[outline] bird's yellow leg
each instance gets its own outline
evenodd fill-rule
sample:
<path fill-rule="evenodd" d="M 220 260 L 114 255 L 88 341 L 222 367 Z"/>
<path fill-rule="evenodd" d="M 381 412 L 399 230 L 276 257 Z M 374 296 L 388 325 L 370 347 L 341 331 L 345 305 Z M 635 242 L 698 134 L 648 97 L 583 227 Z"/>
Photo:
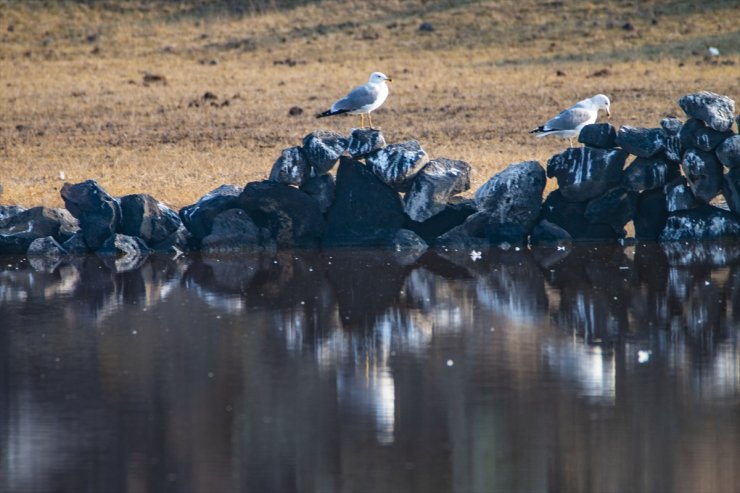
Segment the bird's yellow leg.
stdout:
<path fill-rule="evenodd" d="M 360 128 L 364 128 L 364 114 L 360 114 Z"/>
<path fill-rule="evenodd" d="M 372 130 L 373 126 L 371 116 L 371 115 L 372 114 L 368 113 L 369 126 Z"/>

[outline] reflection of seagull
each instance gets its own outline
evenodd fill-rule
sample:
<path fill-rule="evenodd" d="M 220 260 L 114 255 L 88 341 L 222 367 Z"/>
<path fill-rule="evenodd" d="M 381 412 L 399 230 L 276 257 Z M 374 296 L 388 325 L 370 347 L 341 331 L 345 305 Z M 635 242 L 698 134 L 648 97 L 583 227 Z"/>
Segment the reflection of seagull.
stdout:
<path fill-rule="evenodd" d="M 329 110 L 323 112 L 316 115 L 317 118 L 346 113 L 360 115 L 360 127 L 364 127 L 364 115 L 367 114 L 370 126 L 372 129 L 372 122 L 370 113 L 381 106 L 385 101 L 389 93 L 389 89 L 386 82 L 393 80 L 380 72 L 375 72 L 371 74 L 368 82 L 351 90 L 345 97 L 336 101 Z"/>
<path fill-rule="evenodd" d="M 607 96 L 599 94 L 588 99 L 582 100 L 571 107 L 563 111 L 543 125 L 529 132 L 537 135 L 537 137 L 543 137 L 547 135 L 554 135 L 563 138 L 568 138 L 572 148 L 572 138 L 577 137 L 584 126 L 596 122 L 599 110 L 603 108 L 610 117 L 610 102 Z"/>

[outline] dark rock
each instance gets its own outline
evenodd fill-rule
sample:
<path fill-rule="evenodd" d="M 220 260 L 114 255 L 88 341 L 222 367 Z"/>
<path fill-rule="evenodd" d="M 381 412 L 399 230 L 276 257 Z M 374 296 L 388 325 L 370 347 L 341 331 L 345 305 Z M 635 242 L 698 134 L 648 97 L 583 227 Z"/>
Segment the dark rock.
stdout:
<path fill-rule="evenodd" d="M 633 191 L 640 192 L 664 186 L 667 183 L 680 175 L 680 169 L 678 164 L 670 163 L 661 155 L 657 155 L 652 158 L 645 158 L 637 157 L 628 165 L 623 174 L 623 183 L 626 188 Z"/>
<path fill-rule="evenodd" d="M 461 224 L 472 214 L 478 211 L 474 201 L 470 200 L 465 200 L 458 203 L 449 204 L 439 213 L 422 222 L 416 222 L 408 218 L 403 227 L 412 231 L 419 235 L 425 242 L 432 243 L 434 239 Z"/>
<path fill-rule="evenodd" d="M 324 231 L 324 220 L 317 201 L 304 192 L 284 184 L 268 181 L 248 183 L 239 198 L 239 207 L 246 211 L 258 227 L 268 229 L 279 247 L 310 247 L 318 245 L 320 239 Z"/>
<path fill-rule="evenodd" d="M 418 222 L 422 222 L 439 213 L 446 208 L 451 196 L 465 191 L 470 188 L 470 165 L 463 161 L 440 158 L 431 161 L 421 169 L 412 181 L 409 189 L 404 198 L 404 210 L 411 220 Z"/>
<path fill-rule="evenodd" d="M 327 224 L 324 241 L 325 246 L 354 246 L 378 244 L 378 230 L 397 230 L 402 228 L 405 216 L 399 194 L 380 181 L 372 172 L 359 162 L 350 158 L 342 157 L 337 171 L 336 180 L 335 200 L 327 212 Z"/>
<path fill-rule="evenodd" d="M 740 214 L 740 167 L 733 167 L 724 175 L 723 182 L 722 193 L 730 210 L 736 214 Z"/>
<path fill-rule="evenodd" d="M 252 251 L 260 249 L 260 230 L 251 219 L 246 212 L 240 209 L 229 209 L 219 214 L 214 218 L 212 226 L 211 233 L 202 240 L 202 247 L 207 252 L 217 252 Z"/>
<path fill-rule="evenodd" d="M 168 253 L 178 255 L 194 246 L 197 242 L 187 229 L 182 225 L 173 233 L 161 241 L 157 242 L 153 242 L 148 246 L 153 250 L 160 253 Z"/>
<path fill-rule="evenodd" d="M 717 157 L 722 164 L 727 167 L 730 168 L 740 167 L 740 135 L 733 135 L 722 142 L 715 150 Z"/>
<path fill-rule="evenodd" d="M 121 225 L 119 230 L 121 234 L 140 237 L 149 245 L 161 243 L 167 239 L 181 227 L 182 222 L 177 213 L 158 200 L 147 194 L 134 194 L 121 197 L 119 201 L 122 215 Z"/>
<path fill-rule="evenodd" d="M 419 26 L 419 31 L 424 32 L 433 32 L 435 29 L 431 23 L 427 22 L 422 22 Z"/>
<path fill-rule="evenodd" d="M 73 255 L 80 256 L 85 255 L 91 252 L 85 241 L 83 233 L 79 231 L 62 243 L 62 247 L 68 254 Z"/>
<path fill-rule="evenodd" d="M 660 241 L 711 240 L 715 239 L 740 236 L 740 219 L 734 213 L 705 204 L 696 208 L 671 214 L 668 218 L 665 228 L 660 236 Z"/>
<path fill-rule="evenodd" d="M 593 224 L 585 216 L 587 202 L 574 202 L 566 200 L 560 190 L 555 190 L 549 194 L 542 205 L 541 220 L 546 220 L 560 227 L 569 233 L 574 241 L 582 242 L 597 241 L 615 241 L 619 236 L 609 224 Z"/>
<path fill-rule="evenodd" d="M 500 225 L 509 224 L 520 224 L 526 236 L 536 222 L 539 215 L 542 202 L 542 195 L 546 182 L 545 171 L 537 161 L 526 161 L 519 163 L 512 164 L 491 178 L 476 191 L 475 196 L 476 204 L 479 210 L 488 212 L 493 230 L 496 224 Z"/>
<path fill-rule="evenodd" d="M 329 174 L 322 174 L 308 179 L 301 185 L 300 189 L 316 200 L 318 204 L 319 208 L 322 213 L 326 212 L 334 201 L 336 184 L 333 175 Z"/>
<path fill-rule="evenodd" d="M 713 199 L 721 190 L 723 169 L 721 164 L 717 159 L 715 155 L 696 149 L 690 149 L 684 155 L 681 165 L 683 172 L 689 183 L 695 197 L 707 203 Z"/>
<path fill-rule="evenodd" d="M 398 191 L 407 191 L 411 181 L 429 160 L 428 156 L 416 140 L 412 140 L 402 143 L 389 145 L 370 154 L 366 158 L 367 165 L 381 181 Z"/>
<path fill-rule="evenodd" d="M 639 195 L 637 202 L 637 206 L 633 222 L 635 230 L 635 238 L 642 241 L 657 241 L 665 226 L 668 215 L 666 207 L 666 196 L 662 189 L 656 189 L 643 192 Z"/>
<path fill-rule="evenodd" d="M 547 165 L 547 176 L 556 178 L 563 198 L 574 202 L 585 201 L 598 196 L 620 183 L 623 167 L 628 154 L 620 149 L 607 150 L 589 147 L 569 148 L 564 152 L 549 158 Z"/>
<path fill-rule="evenodd" d="M 120 234 L 115 234 L 107 238 L 96 251 L 96 254 L 103 258 L 105 264 L 116 272 L 119 273 L 127 272 L 138 268 L 144 263 L 152 251 L 148 247 L 141 238 Z"/>
<path fill-rule="evenodd" d="M 492 244 L 497 245 L 526 245 L 529 234 L 532 227 L 526 227 L 520 223 L 510 222 L 500 222 L 489 217 L 485 230 L 486 239 Z"/>
<path fill-rule="evenodd" d="M 546 220 L 542 220 L 533 228 L 530 239 L 532 245 L 539 246 L 543 246 L 566 245 L 572 243 L 572 237 L 567 231 L 556 224 Z"/>
<path fill-rule="evenodd" d="M 362 157 L 382 148 L 386 147 L 386 142 L 383 136 L 379 130 L 368 128 L 362 128 L 358 129 L 353 129 L 350 135 L 347 151 L 351 157 Z"/>
<path fill-rule="evenodd" d="M 622 125 L 617 133 L 616 140 L 616 144 L 629 153 L 640 157 L 649 158 L 653 156 L 665 148 L 665 134 L 661 128 L 641 128 Z"/>
<path fill-rule="evenodd" d="M 616 147 L 616 130 L 610 123 L 599 123 L 597 124 L 590 124 L 583 127 L 578 137 L 578 141 L 588 146 L 600 148 L 611 148 Z"/>
<path fill-rule="evenodd" d="M 61 245 L 51 236 L 35 239 L 30 245 L 26 253 L 33 268 L 38 271 L 51 273 L 54 272 L 64 257 L 67 253 Z"/>
<path fill-rule="evenodd" d="M 93 250 L 98 249 L 109 237 L 117 232 L 121 222 L 121 210 L 118 202 L 93 180 L 89 180 L 76 184 L 65 183 L 60 192 L 67 209 L 78 221 L 88 247 Z"/>
<path fill-rule="evenodd" d="M 186 206 L 179 211 L 179 215 L 183 223 L 187 229 L 193 236 L 196 241 L 200 241 L 211 232 L 213 218 L 222 212 L 236 207 L 242 188 L 235 185 L 222 185 L 200 198 L 195 204 Z"/>
<path fill-rule="evenodd" d="M 681 176 L 668 183 L 665 187 L 666 210 L 670 213 L 678 211 L 690 209 L 696 207 L 701 204 L 694 195 L 685 177 Z"/>
<path fill-rule="evenodd" d="M 701 130 L 707 128 L 704 122 L 695 118 L 690 118 L 682 125 L 677 134 L 680 141 L 682 150 L 687 150 L 696 146 L 697 138 L 697 133 Z"/>
<path fill-rule="evenodd" d="M 488 212 L 477 212 L 467 217 L 463 224 L 455 227 L 437 238 L 433 243 L 433 247 L 451 250 L 460 250 L 485 248 L 491 244 L 486 237 L 486 230 L 489 220 L 489 216 Z"/>
<path fill-rule="evenodd" d="M 668 118 L 663 118 L 660 122 L 661 127 L 665 132 L 668 136 L 673 136 L 677 135 L 683 123 L 680 119 L 673 117 L 666 117 Z"/>
<path fill-rule="evenodd" d="M 584 212 L 585 217 L 591 222 L 597 224 L 609 224 L 617 234 L 623 234 L 625 225 L 634 218 L 637 209 L 638 193 L 620 187 L 611 190 L 600 196 L 589 201 Z"/>
<path fill-rule="evenodd" d="M 308 164 L 319 174 L 327 173 L 337 162 L 340 156 L 346 151 L 350 141 L 337 133 L 326 131 L 315 131 L 305 136 L 303 140 L 303 155 Z"/>
<path fill-rule="evenodd" d="M 671 163 L 677 164 L 681 162 L 683 150 L 679 136 L 667 136 L 665 144 L 665 158 Z"/>
<path fill-rule="evenodd" d="M 691 117 L 701 120 L 715 130 L 722 132 L 729 130 L 731 128 L 734 116 L 735 104 L 733 100 L 727 97 L 708 91 L 701 91 L 701 92 L 690 94 L 679 99 L 678 103 L 685 113 Z"/>
<path fill-rule="evenodd" d="M 734 135 L 733 131 L 720 132 L 708 127 L 706 127 L 698 130 L 695 135 L 696 140 L 695 145 L 698 148 L 705 151 L 713 151 L 724 141 Z"/>
<path fill-rule="evenodd" d="M 401 229 L 394 232 L 389 239 L 389 246 L 396 254 L 396 260 L 402 265 L 409 265 L 413 263 L 427 251 L 428 245 L 422 238 L 412 231 L 404 229 Z"/>
<path fill-rule="evenodd" d="M 283 150 L 280 157 L 274 163 L 269 176 L 269 180 L 288 185 L 300 186 L 310 175 L 310 169 L 307 161 L 304 157 L 303 153 L 300 147 L 292 147 Z"/>
<path fill-rule="evenodd" d="M 0 254 L 25 254 L 30 245 L 35 239 L 50 236 L 54 237 L 57 241 L 66 241 L 77 229 L 77 222 L 65 209 L 49 208 L 41 206 L 23 210 L 0 221 Z"/>

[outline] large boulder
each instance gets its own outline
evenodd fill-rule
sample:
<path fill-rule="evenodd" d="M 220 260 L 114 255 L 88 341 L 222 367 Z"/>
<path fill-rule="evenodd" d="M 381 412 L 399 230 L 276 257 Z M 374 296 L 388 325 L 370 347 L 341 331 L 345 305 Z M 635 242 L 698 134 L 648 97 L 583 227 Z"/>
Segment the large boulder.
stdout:
<path fill-rule="evenodd" d="M 327 173 L 337 162 L 339 158 L 347 149 L 350 140 L 335 132 L 325 131 L 318 130 L 305 136 L 302 143 L 303 155 L 309 166 L 319 175 Z"/>
<path fill-rule="evenodd" d="M 633 221 L 636 239 L 643 241 L 657 241 L 665 226 L 668 215 L 666 204 L 666 195 L 662 189 L 654 189 L 640 193 L 637 202 L 636 212 Z"/>
<path fill-rule="evenodd" d="M 220 252 L 249 251 L 260 250 L 261 237 L 259 228 L 243 209 L 229 209 L 217 215 L 214 219 L 212 225 L 211 233 L 202 240 L 202 247 L 205 252 Z"/>
<path fill-rule="evenodd" d="M 301 147 L 292 147 L 283 150 L 280 157 L 274 163 L 269 176 L 269 180 L 288 185 L 300 186 L 312 174 L 308 163 L 304 156 Z"/>
<path fill-rule="evenodd" d="M 620 149 L 607 150 L 589 147 L 582 148 L 570 148 L 563 152 L 550 158 L 547 164 L 547 177 L 556 178 L 561 192 L 564 199 L 575 202 L 585 201 L 598 196 L 620 183 L 624 164 L 628 154 Z"/>
<path fill-rule="evenodd" d="M 300 186 L 300 190 L 306 193 L 317 201 L 319 208 L 322 213 L 325 213 L 334 201 L 335 191 L 336 186 L 334 176 L 330 174 L 322 174 L 317 176 L 312 177 L 307 180 Z"/>
<path fill-rule="evenodd" d="M 627 189 L 638 192 L 661 187 L 681 174 L 679 167 L 676 163 L 669 163 L 667 159 L 661 155 L 657 155 L 651 158 L 645 158 L 637 157 L 628 165 L 623 174 L 623 184 Z"/>
<path fill-rule="evenodd" d="M 172 235 L 176 233 L 183 223 L 178 214 L 163 203 L 146 194 L 133 194 L 124 196 L 119 199 L 122 215 L 121 225 L 119 230 L 121 234 L 140 237 L 150 246 L 156 245 L 166 241 Z"/>
<path fill-rule="evenodd" d="M 616 144 L 629 153 L 644 158 L 650 158 L 665 148 L 665 134 L 662 128 L 642 128 L 622 125 L 617 133 L 616 140 Z"/>
<path fill-rule="evenodd" d="M 356 158 L 363 157 L 386 146 L 386 142 L 382 134 L 379 130 L 368 128 L 359 128 L 351 131 L 347 147 L 347 151 L 351 157 Z"/>
<path fill-rule="evenodd" d="M 672 214 L 668 218 L 665 228 L 660 236 L 660 241 L 712 240 L 721 238 L 736 237 L 740 236 L 740 218 L 734 213 L 704 203 L 699 207 L 693 209 Z"/>
<path fill-rule="evenodd" d="M 701 120 L 694 118 L 689 118 L 680 128 L 676 135 L 680 142 L 682 150 L 685 150 L 696 147 L 697 137 L 698 132 L 706 128 L 706 124 Z"/>
<path fill-rule="evenodd" d="M 85 241 L 90 249 L 96 250 L 112 235 L 118 231 L 122 215 L 119 202 L 111 196 L 94 180 L 89 180 L 76 184 L 65 183 L 60 192 L 67 209 L 79 222 Z"/>
<path fill-rule="evenodd" d="M 581 129 L 577 140 L 587 146 L 609 149 L 615 147 L 616 147 L 616 130 L 610 123 L 597 123 L 593 124 L 587 125 Z"/>
<path fill-rule="evenodd" d="M 335 200 L 327 212 L 327 222 L 324 240 L 326 246 L 351 246 L 377 244 L 379 230 L 398 230 L 402 228 L 405 216 L 399 194 L 379 180 L 370 170 L 357 160 L 342 156 L 337 170 L 336 179 Z"/>
<path fill-rule="evenodd" d="M 722 166 L 714 154 L 696 149 L 689 149 L 684 155 L 681 164 L 681 168 L 691 187 L 693 193 L 695 197 L 707 203 L 719 194 L 722 186 L 723 172 Z"/>
<path fill-rule="evenodd" d="M 450 197 L 470 189 L 470 166 L 467 162 L 442 158 L 438 158 L 427 163 L 415 177 L 411 183 L 409 191 L 404 196 L 404 210 L 411 220 L 418 222 L 422 222 L 439 213 L 446 208 Z"/>
<path fill-rule="evenodd" d="M 574 241 L 582 242 L 603 241 L 612 241 L 621 236 L 607 223 L 593 223 L 586 218 L 585 213 L 588 202 L 573 202 L 566 199 L 560 190 L 555 190 L 547 196 L 542 205 L 541 220 L 545 220 L 558 226 L 568 232 Z"/>
<path fill-rule="evenodd" d="M 238 200 L 239 207 L 247 212 L 257 226 L 268 229 L 279 247 L 309 247 L 318 245 L 320 239 L 324 231 L 324 220 L 317 201 L 304 192 L 288 185 L 270 181 L 248 183 L 245 187 Z"/>
<path fill-rule="evenodd" d="M 542 203 L 542 196 L 546 183 L 546 173 L 538 161 L 525 161 L 512 164 L 483 184 L 475 193 L 475 201 L 479 210 L 487 212 L 491 218 L 489 222 L 493 225 L 514 224 L 520 224 L 525 234 L 529 232 L 536 222 L 539 215 Z"/>
<path fill-rule="evenodd" d="M 740 167 L 740 135 L 733 135 L 722 142 L 715 150 L 717 157 L 724 166 L 731 168 Z"/>
<path fill-rule="evenodd" d="M 707 91 L 700 92 L 687 95 L 679 99 L 678 104 L 688 116 L 701 120 L 715 130 L 722 132 L 729 130 L 733 122 L 735 107 L 733 99 Z"/>
<path fill-rule="evenodd" d="M 593 199 L 587 203 L 584 213 L 585 218 L 595 224 L 609 224 L 617 234 L 623 235 L 624 231 L 624 227 L 635 215 L 637 207 L 638 193 L 624 188 L 618 187 L 607 192 L 601 196 Z"/>
<path fill-rule="evenodd" d="M 179 211 L 179 215 L 184 225 L 196 241 L 200 241 L 211 232 L 212 224 L 213 219 L 223 211 L 237 207 L 238 199 L 243 189 L 235 185 L 226 184 L 218 187 L 199 199 L 196 203 L 184 207 Z"/>
<path fill-rule="evenodd" d="M 40 206 L 28 209 L 24 209 L 20 212 L 0 220 L 0 254 L 24 254 L 35 239 L 51 236 L 60 242 L 66 241 L 78 228 L 77 221 L 67 210 Z"/>
<path fill-rule="evenodd" d="M 429 162 L 429 157 L 416 140 L 412 140 L 402 143 L 389 145 L 370 154 L 366 158 L 367 165 L 381 181 L 398 191 L 407 191 L 413 178 Z"/>

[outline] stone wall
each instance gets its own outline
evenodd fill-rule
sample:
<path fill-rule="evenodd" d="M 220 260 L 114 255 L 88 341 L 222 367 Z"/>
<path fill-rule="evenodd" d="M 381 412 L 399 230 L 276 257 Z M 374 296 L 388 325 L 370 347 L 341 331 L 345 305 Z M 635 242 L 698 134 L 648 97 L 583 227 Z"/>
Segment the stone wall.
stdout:
<path fill-rule="evenodd" d="M 567 149 L 549 159 L 546 168 L 536 161 L 516 162 L 489 179 L 468 199 L 459 195 L 469 190 L 471 166 L 467 162 L 442 157 L 431 159 L 416 140 L 387 144 L 380 131 L 354 128 L 348 136 L 319 130 L 306 136 L 301 145 L 285 149 L 273 164 L 268 180 L 243 186 L 221 185 L 193 203 L 176 212 L 145 193 L 112 198 L 95 180 L 62 186 L 65 209 L 0 207 L 0 253 L 55 258 L 71 254 L 110 254 L 120 262 L 133 267 L 151 251 L 178 252 L 197 249 L 209 252 L 266 251 L 289 248 L 378 247 L 407 252 L 411 258 L 429 249 L 473 249 L 493 246 L 560 245 L 573 242 L 614 242 L 627 239 L 626 224 L 633 222 L 635 240 L 662 242 L 740 237 L 740 137 L 731 128 L 740 122 L 731 99 L 708 92 L 687 95 L 678 101 L 688 119 L 664 118 L 656 128 L 614 127 L 606 123 L 585 126 L 578 139 L 584 146 Z M 542 199 L 548 176 L 557 181 L 557 188 Z"/>

